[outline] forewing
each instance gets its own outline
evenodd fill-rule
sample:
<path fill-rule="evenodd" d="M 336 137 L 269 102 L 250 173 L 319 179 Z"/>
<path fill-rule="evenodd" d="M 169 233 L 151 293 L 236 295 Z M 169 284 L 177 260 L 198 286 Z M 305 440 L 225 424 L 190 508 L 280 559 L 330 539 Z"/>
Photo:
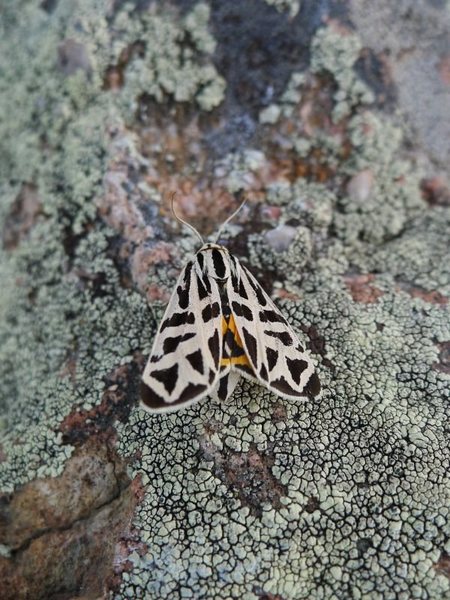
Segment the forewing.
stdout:
<path fill-rule="evenodd" d="M 276 394 L 289 398 L 296 398 L 307 395 L 314 396 L 320 392 L 320 384 L 312 362 L 296 335 L 284 317 L 250 272 L 233 257 L 235 273 L 228 283 L 227 290 L 230 306 L 240 338 L 254 372 L 249 373 L 247 368 L 236 365 L 236 369 L 251 377 L 257 377 L 260 382 Z"/>
<path fill-rule="evenodd" d="M 175 410 L 199 400 L 214 388 L 218 380 L 222 353 L 221 326 L 222 315 L 219 290 L 215 281 L 202 275 L 199 264 L 195 261 L 187 264 L 180 276 L 156 335 L 151 353 L 142 378 L 141 404 L 147 411 L 156 412 Z"/>

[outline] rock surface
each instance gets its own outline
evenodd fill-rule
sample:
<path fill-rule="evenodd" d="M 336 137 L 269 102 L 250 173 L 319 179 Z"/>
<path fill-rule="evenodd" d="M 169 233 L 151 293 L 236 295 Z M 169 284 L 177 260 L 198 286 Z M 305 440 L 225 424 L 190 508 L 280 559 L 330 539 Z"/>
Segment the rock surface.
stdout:
<path fill-rule="evenodd" d="M 449 326 L 450 266 L 448 244 L 450 216 L 448 115 L 450 111 L 449 10 L 447 1 L 357 2 L 298 0 L 251 0 L 242 3 L 186 0 L 171 3 L 48 0 L 3 3 L 0 42 L 0 411 L 0 560 L 1 598 L 167 598 L 285 600 L 345 598 L 441 599 L 450 597 Z M 236 208 L 239 194 L 246 193 L 249 202 L 224 234 L 223 241 L 255 274 L 311 348 L 324 390 L 314 402 L 294 402 L 272 396 L 259 386 L 244 382 L 223 406 L 207 399 L 181 412 L 151 416 L 138 409 L 139 379 L 160 317 L 180 268 L 198 242 L 172 219 L 167 198 L 175 190 L 179 213 L 207 236 Z"/>

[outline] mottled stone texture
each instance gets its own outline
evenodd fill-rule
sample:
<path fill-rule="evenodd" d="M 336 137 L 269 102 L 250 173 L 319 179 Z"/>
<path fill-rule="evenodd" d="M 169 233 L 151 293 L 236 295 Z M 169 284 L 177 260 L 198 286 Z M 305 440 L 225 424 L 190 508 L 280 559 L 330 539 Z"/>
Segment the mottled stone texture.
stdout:
<path fill-rule="evenodd" d="M 450 334 L 448 304 L 450 292 L 449 223 L 450 8 L 445 0 L 386 2 L 293 0 L 197 1 L 3 0 L 0 21 L 0 487 L 0 599 L 170 598 L 271 600 L 450 598 L 449 361 Z M 207 236 L 229 215 L 244 192 L 248 202 L 222 240 L 252 270 L 290 320 L 315 357 L 324 392 L 313 402 L 290 402 L 245 381 L 224 406 L 207 399 L 189 409 L 168 415 L 147 415 L 138 408 L 139 380 L 159 319 L 180 268 L 198 241 L 172 219 L 166 196 L 176 190 L 178 211 Z"/>

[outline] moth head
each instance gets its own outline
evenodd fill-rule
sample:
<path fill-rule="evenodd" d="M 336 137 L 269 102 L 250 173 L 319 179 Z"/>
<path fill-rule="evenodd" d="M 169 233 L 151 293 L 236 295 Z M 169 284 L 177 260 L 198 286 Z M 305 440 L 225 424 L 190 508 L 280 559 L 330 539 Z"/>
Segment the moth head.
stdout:
<path fill-rule="evenodd" d="M 199 249 L 198 253 L 210 251 L 215 249 L 218 250 L 223 251 L 228 253 L 228 250 L 223 246 L 219 244 L 215 243 L 206 243 Z"/>

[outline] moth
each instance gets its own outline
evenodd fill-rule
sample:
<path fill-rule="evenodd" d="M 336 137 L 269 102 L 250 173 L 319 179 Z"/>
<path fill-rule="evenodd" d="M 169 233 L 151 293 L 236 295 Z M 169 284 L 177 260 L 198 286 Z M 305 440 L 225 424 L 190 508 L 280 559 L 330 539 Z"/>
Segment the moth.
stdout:
<path fill-rule="evenodd" d="M 256 382 L 282 397 L 294 399 L 304 396 L 316 396 L 320 390 L 320 383 L 309 355 L 284 317 L 251 273 L 223 246 L 216 243 L 205 243 L 197 230 L 176 215 L 172 199 L 172 210 L 175 217 L 194 232 L 200 238 L 202 245 L 193 259 L 187 263 L 180 275 L 154 340 L 153 347 L 142 377 L 141 406 L 150 412 L 166 412 L 188 406 L 209 395 L 224 402 L 232 393 L 240 376 Z M 227 224 L 242 207 L 243 203 L 220 228 L 216 241 Z"/>

